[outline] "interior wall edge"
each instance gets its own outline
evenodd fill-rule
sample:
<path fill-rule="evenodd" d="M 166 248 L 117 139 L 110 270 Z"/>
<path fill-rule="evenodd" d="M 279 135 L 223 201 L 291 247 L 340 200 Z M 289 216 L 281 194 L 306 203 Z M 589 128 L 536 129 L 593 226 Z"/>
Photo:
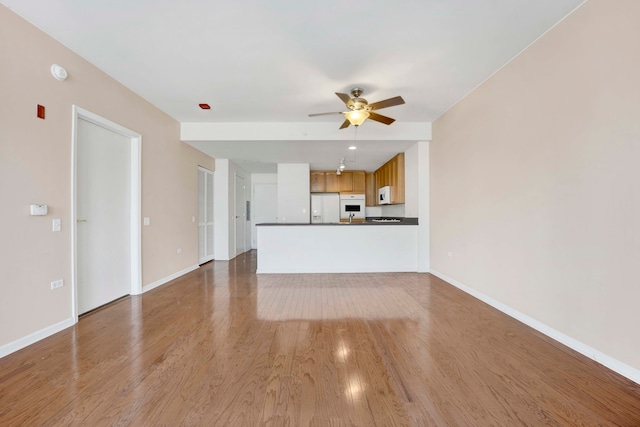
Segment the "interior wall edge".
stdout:
<path fill-rule="evenodd" d="M 142 294 L 153 289 L 161 286 L 168 283 L 173 280 L 178 278 L 186 274 L 199 268 L 200 266 L 196 264 L 160 279 L 146 285 L 142 289 Z"/>
<path fill-rule="evenodd" d="M 8 343 L 4 345 L 0 346 L 0 358 L 4 357 L 10 354 L 20 350 L 39 341 L 57 333 L 69 327 L 73 326 L 76 322 L 72 316 L 64 320 L 46 327 L 30 334 Z"/>
<path fill-rule="evenodd" d="M 435 270 L 431 269 L 429 273 L 498 310 L 514 319 L 519 321 L 543 334 L 548 337 L 564 345 L 615 372 L 640 385 L 640 370 L 634 368 L 574 338 L 554 329 L 547 325 L 529 316 L 478 291 L 470 286 L 464 284 Z"/>

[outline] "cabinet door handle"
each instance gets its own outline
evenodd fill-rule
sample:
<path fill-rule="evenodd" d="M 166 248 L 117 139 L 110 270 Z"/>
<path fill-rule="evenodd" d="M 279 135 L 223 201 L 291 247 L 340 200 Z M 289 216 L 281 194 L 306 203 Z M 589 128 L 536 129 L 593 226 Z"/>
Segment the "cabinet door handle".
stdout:
<path fill-rule="evenodd" d="M 85 223 L 88 221 L 85 219 L 81 219 L 77 220 L 77 223 Z"/>

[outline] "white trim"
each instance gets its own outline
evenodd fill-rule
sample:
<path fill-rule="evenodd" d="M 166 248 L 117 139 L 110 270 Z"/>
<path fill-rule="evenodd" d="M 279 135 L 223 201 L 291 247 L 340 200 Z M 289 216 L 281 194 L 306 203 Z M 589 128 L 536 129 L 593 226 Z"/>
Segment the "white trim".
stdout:
<path fill-rule="evenodd" d="M 246 206 L 246 188 L 245 177 L 237 173 L 237 170 L 234 175 L 234 219 L 234 253 L 232 259 L 241 254 L 246 252 L 246 242 L 247 238 L 246 233 L 246 214 L 244 206 Z M 238 178 L 243 180 L 242 188 L 243 194 L 242 204 L 243 208 L 240 216 L 237 209 L 238 205 L 237 195 L 238 189 Z M 244 228 L 243 239 L 243 246 L 240 252 L 238 246 L 238 229 L 237 222 L 239 216 L 242 220 L 242 227 Z"/>
<path fill-rule="evenodd" d="M 198 263 L 201 265 L 214 259 L 215 255 L 214 251 L 215 247 L 215 208 L 213 207 L 215 202 L 215 176 L 214 172 L 202 166 L 198 165 L 198 219 L 197 223 L 198 243 L 198 256 L 199 258 Z M 213 201 L 211 201 L 212 209 L 211 213 L 212 219 L 209 223 L 207 220 L 207 206 L 209 205 L 208 194 L 208 188 L 207 179 L 210 174 L 213 188 L 211 190 Z M 204 227 L 204 240 L 205 254 L 209 252 L 209 248 L 212 255 L 206 255 L 202 258 L 200 258 L 200 227 Z M 200 194 L 199 173 L 204 172 L 204 207 L 200 206 Z M 208 248 L 207 241 L 207 226 L 211 226 L 213 230 L 214 236 L 211 243 L 213 247 Z M 199 217 L 201 208 L 203 208 L 205 216 L 203 223 Z"/>
<path fill-rule="evenodd" d="M 208 256 L 202 259 L 199 259 L 199 265 L 202 265 L 210 261 L 214 260 L 214 256 L 212 255 L 210 256 Z"/>
<path fill-rule="evenodd" d="M 0 358 L 4 357 L 12 353 L 22 349 L 39 341 L 63 330 L 74 325 L 76 322 L 73 317 L 67 319 L 44 328 L 0 347 Z"/>
<path fill-rule="evenodd" d="M 131 136 L 131 193 L 130 191 L 131 226 L 130 230 L 131 234 L 131 295 L 142 294 L 142 232 L 141 228 L 142 214 L 141 210 L 142 188 L 141 172 L 142 170 L 141 135 L 137 134 L 137 136 Z"/>
<path fill-rule="evenodd" d="M 173 280 L 186 274 L 199 268 L 199 265 L 194 265 L 187 268 L 158 280 L 146 285 L 142 288 L 142 292 L 144 293 L 155 288 L 165 284 Z"/>
<path fill-rule="evenodd" d="M 71 183 L 71 222 L 72 252 L 71 256 L 72 278 L 71 282 L 72 292 L 72 314 L 74 321 L 78 322 L 77 277 L 77 265 L 76 261 L 77 251 L 77 213 L 76 206 L 77 188 L 76 184 L 77 174 L 77 125 L 80 118 L 131 139 L 131 145 L 131 222 L 130 226 L 131 236 L 131 283 L 130 294 L 134 295 L 143 293 L 142 287 L 141 216 L 141 134 L 133 131 L 76 105 L 72 105 L 72 160 Z"/>
<path fill-rule="evenodd" d="M 560 343 L 574 350 L 621 375 L 639 384 L 640 384 L 640 370 L 634 368 L 571 337 L 548 326 L 541 322 L 506 305 L 437 271 L 431 269 L 430 273 L 491 306 L 517 320 L 527 325 Z"/>

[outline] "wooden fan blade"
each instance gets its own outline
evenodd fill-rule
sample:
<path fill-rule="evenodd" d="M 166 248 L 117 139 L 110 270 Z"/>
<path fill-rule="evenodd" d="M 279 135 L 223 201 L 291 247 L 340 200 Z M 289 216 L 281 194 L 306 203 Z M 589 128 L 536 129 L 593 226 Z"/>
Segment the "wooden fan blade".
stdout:
<path fill-rule="evenodd" d="M 368 113 L 370 114 L 368 118 L 369 119 L 388 125 L 392 124 L 395 120 L 395 119 L 385 116 L 372 112 Z"/>
<path fill-rule="evenodd" d="M 335 93 L 345 104 L 346 105 L 351 99 L 349 95 L 348 94 L 340 93 Z"/>
<path fill-rule="evenodd" d="M 326 113 L 318 113 L 308 114 L 309 117 L 312 117 L 325 115 L 329 115 L 344 114 L 341 112 L 328 112 Z"/>
<path fill-rule="evenodd" d="M 373 103 L 368 106 L 371 110 L 375 110 L 389 107 L 404 104 L 405 102 L 401 96 L 396 96 L 398 97 L 391 98 L 381 101 Z"/>
<path fill-rule="evenodd" d="M 350 123 L 348 119 L 344 121 L 342 125 L 341 125 L 339 129 L 343 129 L 349 127 L 350 125 Z"/>

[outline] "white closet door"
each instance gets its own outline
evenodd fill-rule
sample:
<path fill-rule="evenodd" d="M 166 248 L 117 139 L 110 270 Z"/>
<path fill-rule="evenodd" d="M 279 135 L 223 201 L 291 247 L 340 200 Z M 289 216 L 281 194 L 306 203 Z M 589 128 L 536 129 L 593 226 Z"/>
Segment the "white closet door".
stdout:
<path fill-rule="evenodd" d="M 213 190 L 213 173 L 203 168 L 199 168 L 198 173 L 198 198 L 199 202 L 198 219 L 199 251 L 199 263 L 202 264 L 211 260 L 214 258 L 213 247 L 214 215 L 213 214 L 214 197 Z"/>
<path fill-rule="evenodd" d="M 236 174 L 235 181 L 235 235 L 236 249 L 235 254 L 237 255 L 245 252 L 245 239 L 246 215 L 245 208 L 246 210 L 245 183 L 244 178 Z"/>
<path fill-rule="evenodd" d="M 131 139 L 79 118 L 77 134 L 77 176 L 76 180 L 77 194 L 77 237 L 77 289 L 79 314 L 85 313 L 130 293 L 131 285 L 131 199 L 130 195 L 131 153 Z"/>
<path fill-rule="evenodd" d="M 205 232 L 206 240 L 206 250 L 205 252 L 208 260 L 213 259 L 214 251 L 213 253 L 214 243 L 214 189 L 214 176 L 212 172 L 206 171 L 206 178 L 206 228 Z"/>

